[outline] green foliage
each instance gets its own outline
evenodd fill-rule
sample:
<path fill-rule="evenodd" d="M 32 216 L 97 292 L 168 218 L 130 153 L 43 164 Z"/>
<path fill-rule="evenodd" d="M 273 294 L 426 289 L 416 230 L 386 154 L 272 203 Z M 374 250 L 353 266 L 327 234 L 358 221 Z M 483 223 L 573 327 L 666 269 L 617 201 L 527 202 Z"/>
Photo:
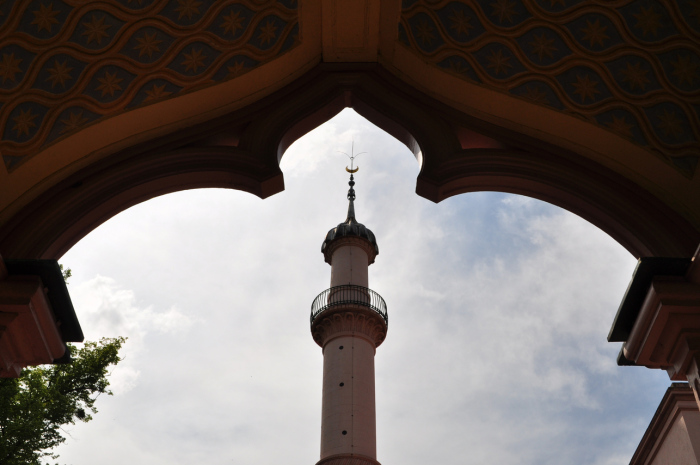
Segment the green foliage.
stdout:
<path fill-rule="evenodd" d="M 65 283 L 68 284 L 68 280 L 72 275 L 72 270 L 69 268 L 64 269 L 64 265 L 63 264 L 59 264 L 59 267 L 62 273 Z"/>
<path fill-rule="evenodd" d="M 99 342 L 86 342 L 81 349 L 69 344 L 73 360 L 70 364 L 62 364 L 36 367 L 23 370 L 19 378 L 0 378 L 0 465 L 40 465 L 42 457 L 57 458 L 49 451 L 66 440 L 61 433 L 62 425 L 73 424 L 77 421 L 88 422 L 97 411 L 94 405 L 99 394 L 113 395 L 109 390 L 108 369 L 122 359 L 117 355 L 126 338 L 102 338 Z"/>

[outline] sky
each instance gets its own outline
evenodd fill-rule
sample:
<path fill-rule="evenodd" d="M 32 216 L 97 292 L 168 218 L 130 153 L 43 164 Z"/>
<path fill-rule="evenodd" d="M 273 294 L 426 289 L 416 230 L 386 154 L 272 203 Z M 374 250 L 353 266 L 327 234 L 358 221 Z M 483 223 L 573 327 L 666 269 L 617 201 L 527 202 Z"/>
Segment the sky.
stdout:
<path fill-rule="evenodd" d="M 375 232 L 380 252 L 369 271 L 369 286 L 385 298 L 390 318 L 387 338 L 376 352 L 377 460 L 383 464 L 617 465 L 628 464 L 670 381 L 663 371 L 615 365 L 620 343 L 607 343 L 606 337 L 637 260 L 606 234 L 584 220 L 557 207 L 527 197 L 491 192 L 463 194 L 436 204 L 414 194 L 419 164 L 407 148 L 348 108 L 292 145 L 281 160 L 286 190 L 265 200 L 244 192 L 220 189 L 189 190 L 155 198 L 122 212 L 85 237 L 59 261 L 74 271 L 68 288 L 87 340 L 119 336 L 129 337 L 122 351 L 123 359 L 110 375 L 113 396 L 101 396 L 96 403 L 99 412 L 90 423 L 66 427 L 67 442 L 55 450 L 65 465 L 123 464 L 176 465 L 206 464 L 313 465 L 320 459 L 322 354 L 309 333 L 309 313 L 312 300 L 330 285 L 330 269 L 320 250 L 326 232 L 346 218 L 349 161 L 340 151 L 368 152 L 357 158 L 355 207 L 358 220 Z"/>

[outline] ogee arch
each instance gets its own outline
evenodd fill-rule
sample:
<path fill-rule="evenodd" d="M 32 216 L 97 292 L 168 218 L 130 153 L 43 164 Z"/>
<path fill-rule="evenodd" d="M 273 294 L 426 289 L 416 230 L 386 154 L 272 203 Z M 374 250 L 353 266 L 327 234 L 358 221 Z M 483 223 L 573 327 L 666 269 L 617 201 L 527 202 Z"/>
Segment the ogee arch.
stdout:
<path fill-rule="evenodd" d="M 526 195 L 558 205 L 585 218 L 613 237 L 636 256 L 689 256 L 700 241 L 700 235 L 690 222 L 672 207 L 621 174 L 578 153 L 468 115 L 408 85 L 376 64 L 354 65 L 321 64 L 278 91 L 247 106 L 197 124 L 134 143 L 88 164 L 49 186 L 3 223 L 0 233 L 0 254 L 7 258 L 57 258 L 98 225 L 132 205 L 169 192 L 202 187 L 219 187 L 243 190 L 264 198 L 285 188 L 279 162 L 287 147 L 297 138 L 331 118 L 345 107 L 350 107 L 404 143 L 417 157 L 422 166 L 417 181 L 417 193 L 435 202 L 460 193 L 484 190 L 494 190 Z"/>

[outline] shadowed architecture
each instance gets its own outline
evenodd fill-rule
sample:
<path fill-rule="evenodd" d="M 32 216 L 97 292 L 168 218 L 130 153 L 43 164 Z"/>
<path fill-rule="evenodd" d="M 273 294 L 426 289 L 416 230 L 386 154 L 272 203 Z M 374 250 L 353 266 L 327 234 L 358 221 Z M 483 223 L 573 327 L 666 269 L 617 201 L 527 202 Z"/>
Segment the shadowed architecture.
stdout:
<path fill-rule="evenodd" d="M 108 0 L 96 3 L 73 0 L 3 1 L 0 5 L 0 249 L 2 259 L 56 259 L 97 226 L 128 207 L 162 194 L 198 187 L 222 187 L 242 190 L 265 198 L 285 189 L 279 163 L 289 145 L 348 106 L 407 146 L 420 164 L 416 193 L 435 202 L 466 192 L 493 190 L 530 196 L 562 207 L 597 225 L 637 257 L 660 259 L 651 269 L 642 261 L 611 331 L 610 340 L 624 342 L 619 362 L 667 370 L 674 380 L 686 379 L 700 392 L 700 273 L 697 265 L 700 240 L 700 0 L 614 0 L 595 2 L 576 0 L 223 0 Z M 16 313 L 11 274 L 1 271 L 0 314 Z M 19 320 L 1 316 L 3 338 L 15 340 Z M 20 330 L 68 341 L 71 336 L 37 326 Z M 39 360 L 2 353 L 7 366 L 19 367 Z M 55 321 L 71 313 L 37 297 Z M 34 280 L 36 287 L 23 293 L 24 312 L 42 282 Z M 51 362 L 60 351 L 54 343 L 40 361 Z M 683 270 L 672 264 L 676 258 L 687 261 Z"/>

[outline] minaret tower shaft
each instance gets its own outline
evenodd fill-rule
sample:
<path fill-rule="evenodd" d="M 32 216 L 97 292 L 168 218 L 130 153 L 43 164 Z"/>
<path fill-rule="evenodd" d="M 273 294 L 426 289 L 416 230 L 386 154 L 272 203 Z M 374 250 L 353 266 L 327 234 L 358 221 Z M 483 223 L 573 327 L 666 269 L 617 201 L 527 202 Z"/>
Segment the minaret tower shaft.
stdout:
<path fill-rule="evenodd" d="M 384 300 L 375 292 L 368 288 L 368 266 L 373 263 L 378 252 L 377 242 L 372 232 L 356 220 L 354 208 L 354 168 L 351 172 L 348 196 L 349 204 L 347 217 L 345 221 L 329 231 L 322 246 L 325 261 L 331 265 L 331 287 L 319 295 L 312 304 L 311 330 L 314 340 L 322 347 L 324 359 L 321 440 L 321 451 L 319 465 L 378 465 L 376 458 L 376 431 L 374 361 L 376 349 L 386 337 L 388 317 Z"/>

